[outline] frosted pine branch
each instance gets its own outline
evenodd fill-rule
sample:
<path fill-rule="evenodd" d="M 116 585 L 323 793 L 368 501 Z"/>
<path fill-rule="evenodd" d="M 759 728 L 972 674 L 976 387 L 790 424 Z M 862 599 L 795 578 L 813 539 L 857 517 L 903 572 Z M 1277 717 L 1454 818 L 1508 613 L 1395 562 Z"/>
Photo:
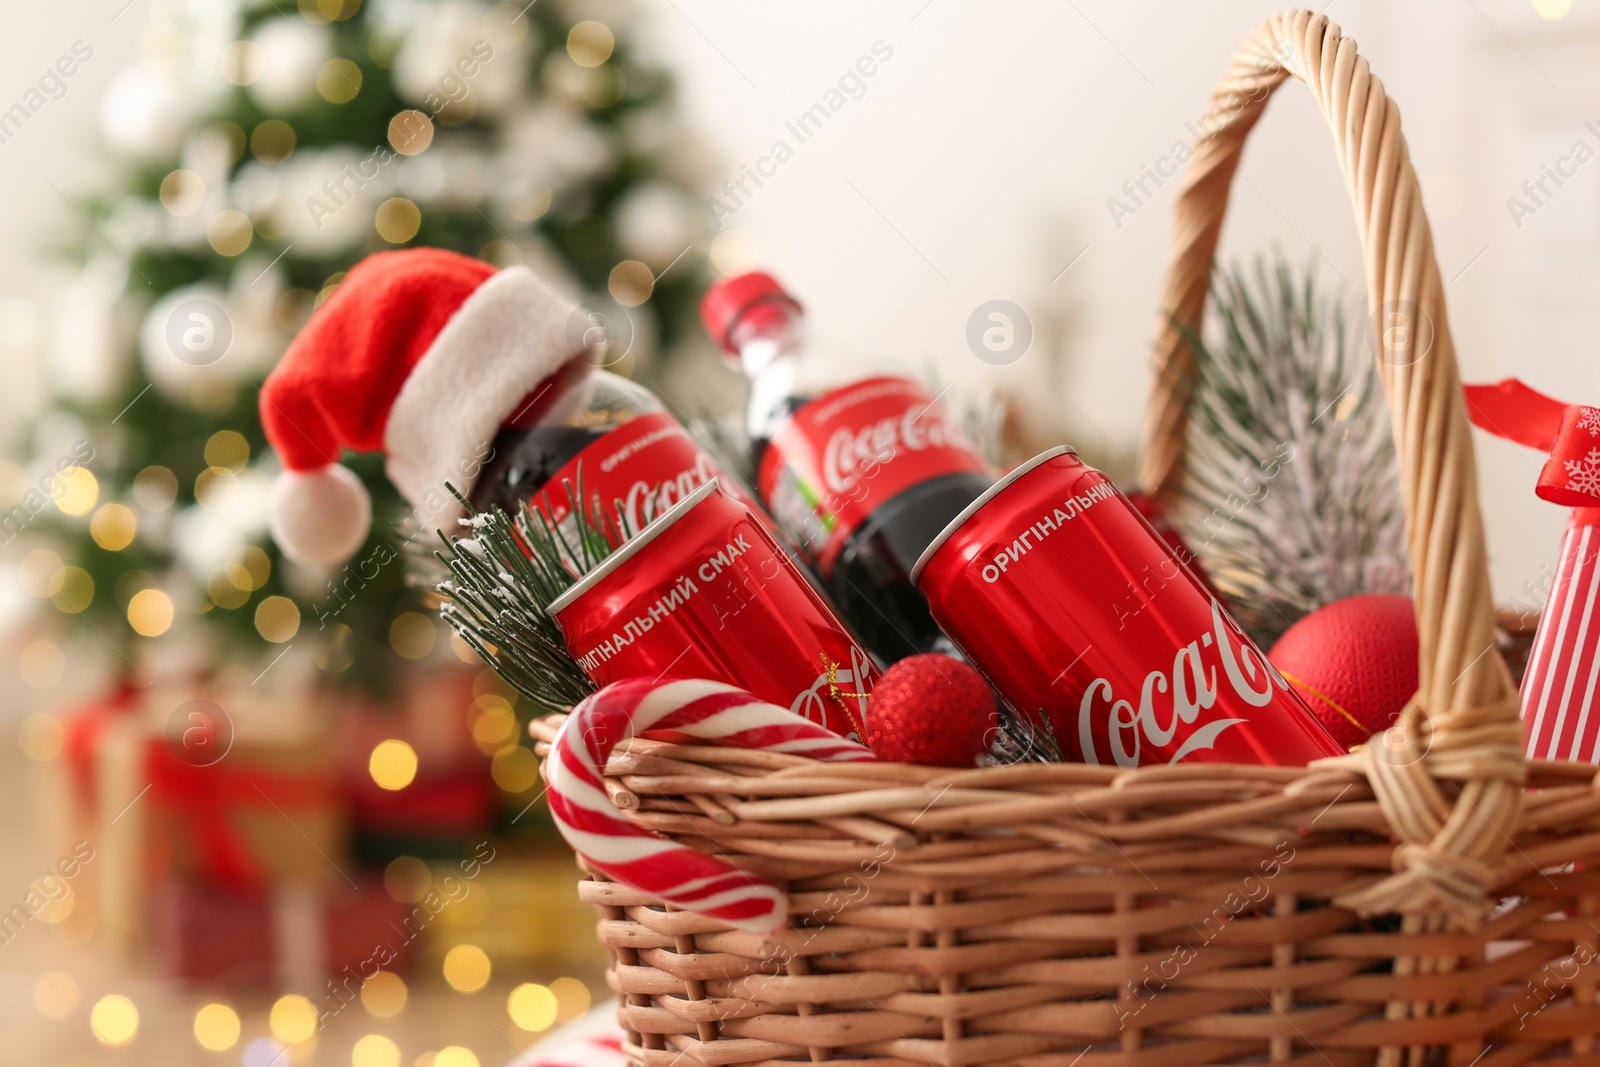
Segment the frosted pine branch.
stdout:
<path fill-rule="evenodd" d="M 1405 592 L 1409 585 L 1404 529 L 1387 408 L 1369 350 L 1342 304 L 1316 291 L 1311 270 L 1300 281 L 1284 262 L 1258 260 L 1252 270 L 1219 270 L 1214 278 L 1211 323 L 1201 337 L 1189 336 L 1196 363 L 1183 505 L 1177 517 L 1186 537 L 1217 584 L 1231 598 L 1238 620 L 1261 642 L 1268 645 L 1298 618 L 1324 604 L 1363 592 Z"/>

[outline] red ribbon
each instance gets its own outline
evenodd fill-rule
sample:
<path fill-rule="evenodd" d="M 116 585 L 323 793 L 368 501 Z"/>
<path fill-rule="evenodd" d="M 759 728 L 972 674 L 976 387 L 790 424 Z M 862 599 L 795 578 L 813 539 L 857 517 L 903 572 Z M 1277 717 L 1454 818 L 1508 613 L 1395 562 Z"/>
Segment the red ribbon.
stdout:
<path fill-rule="evenodd" d="M 241 808 L 272 806 L 292 825 L 291 810 L 329 804 L 334 800 L 334 788 L 324 777 L 301 773 L 277 773 L 258 766 L 232 764 L 226 759 L 211 766 L 192 766 L 164 738 L 156 737 L 147 742 L 146 770 L 151 784 L 151 802 L 163 806 L 183 823 L 197 845 L 204 874 L 236 890 L 257 886 L 264 882 L 263 862 L 253 853 L 231 818 Z"/>
<path fill-rule="evenodd" d="M 1497 436 L 1547 453 L 1549 458 L 1542 468 L 1535 491 L 1544 500 L 1576 508 L 1600 507 L 1600 407 L 1564 403 L 1540 393 L 1515 378 L 1509 378 L 1492 385 L 1463 385 L 1463 391 L 1471 421 L 1478 427 Z"/>
<path fill-rule="evenodd" d="M 106 730 L 123 715 L 139 707 L 139 690 L 125 682 L 120 682 L 102 698 L 82 706 L 66 716 L 63 758 L 72 784 L 74 799 L 82 812 L 92 813 L 98 799 L 95 777 L 95 761 L 102 745 Z"/>

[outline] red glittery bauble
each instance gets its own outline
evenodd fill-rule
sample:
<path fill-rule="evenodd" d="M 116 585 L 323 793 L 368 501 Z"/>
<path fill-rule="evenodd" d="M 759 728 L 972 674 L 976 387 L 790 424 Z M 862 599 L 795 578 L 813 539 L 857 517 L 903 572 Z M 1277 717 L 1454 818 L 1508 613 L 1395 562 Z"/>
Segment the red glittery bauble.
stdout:
<path fill-rule="evenodd" d="M 973 667 L 963 661 L 941 654 L 921 654 L 902 659 L 888 669 L 872 690 L 865 726 L 868 745 L 880 760 L 934 766 L 973 767 L 978 756 L 986 752 L 997 721 L 995 698 L 988 685 Z"/>
<path fill-rule="evenodd" d="M 1388 728 L 1416 691 L 1419 683 L 1418 638 L 1412 598 L 1398 595 L 1368 594 L 1347 598 L 1325 606 L 1299 620 L 1276 643 L 1267 657 L 1341 745 L 1353 747 Z"/>

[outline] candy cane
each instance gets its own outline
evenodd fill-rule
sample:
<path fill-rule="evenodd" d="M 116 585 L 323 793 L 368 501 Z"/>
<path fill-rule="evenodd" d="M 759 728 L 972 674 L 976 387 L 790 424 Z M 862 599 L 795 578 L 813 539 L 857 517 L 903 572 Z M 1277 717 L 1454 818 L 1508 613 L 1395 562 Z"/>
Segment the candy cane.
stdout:
<path fill-rule="evenodd" d="M 615 682 L 581 702 L 558 731 L 545 766 L 550 807 L 559 831 L 574 850 L 605 876 L 674 906 L 742 929 L 765 933 L 783 926 L 787 915 L 787 895 L 774 884 L 675 842 L 648 833 L 622 817 L 603 787 L 603 769 L 613 748 L 628 738 L 649 732 L 683 735 L 732 747 L 764 750 L 835 762 L 872 760 L 871 751 L 803 718 L 730 685 L 704 680 L 658 680 L 638 678 Z"/>

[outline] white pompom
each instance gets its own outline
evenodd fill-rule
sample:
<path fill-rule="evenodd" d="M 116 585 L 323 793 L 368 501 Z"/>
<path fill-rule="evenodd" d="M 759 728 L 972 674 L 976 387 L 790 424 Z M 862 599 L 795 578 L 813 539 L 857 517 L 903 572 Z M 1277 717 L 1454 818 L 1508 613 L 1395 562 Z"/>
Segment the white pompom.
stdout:
<path fill-rule="evenodd" d="M 286 471 L 275 479 L 269 499 L 269 528 L 280 549 L 292 560 L 332 565 L 344 562 L 364 543 L 371 524 L 371 503 L 365 487 L 351 471 L 339 465 L 330 465 L 313 471 Z"/>

